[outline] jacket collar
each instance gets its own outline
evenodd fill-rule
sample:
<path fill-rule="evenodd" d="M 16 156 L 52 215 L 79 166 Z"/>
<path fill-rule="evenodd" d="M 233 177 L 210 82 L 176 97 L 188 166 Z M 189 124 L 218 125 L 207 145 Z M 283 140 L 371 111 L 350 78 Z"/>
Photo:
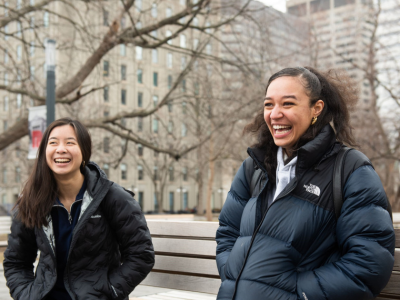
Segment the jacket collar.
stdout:
<path fill-rule="evenodd" d="M 323 127 L 318 135 L 314 139 L 303 146 L 298 150 L 298 158 L 296 168 L 296 176 L 302 173 L 311 167 L 320 163 L 320 161 L 333 154 L 337 152 L 339 148 L 337 147 L 333 147 L 336 141 L 336 136 L 334 131 L 331 126 L 328 124 Z M 256 166 L 265 172 L 266 170 L 264 164 L 265 150 L 260 148 L 248 148 L 247 152 L 253 159 Z"/>

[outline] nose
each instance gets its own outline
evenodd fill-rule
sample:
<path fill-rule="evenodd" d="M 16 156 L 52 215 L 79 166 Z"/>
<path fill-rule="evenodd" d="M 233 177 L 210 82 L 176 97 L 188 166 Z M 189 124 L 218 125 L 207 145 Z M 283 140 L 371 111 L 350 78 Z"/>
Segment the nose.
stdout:
<path fill-rule="evenodd" d="M 281 107 L 279 105 L 275 105 L 273 109 L 271 111 L 270 118 L 273 119 L 278 119 L 282 117 L 283 115 L 281 111 Z"/>
<path fill-rule="evenodd" d="M 66 148 L 64 144 L 65 143 L 59 143 L 56 150 L 57 153 L 66 153 Z"/>

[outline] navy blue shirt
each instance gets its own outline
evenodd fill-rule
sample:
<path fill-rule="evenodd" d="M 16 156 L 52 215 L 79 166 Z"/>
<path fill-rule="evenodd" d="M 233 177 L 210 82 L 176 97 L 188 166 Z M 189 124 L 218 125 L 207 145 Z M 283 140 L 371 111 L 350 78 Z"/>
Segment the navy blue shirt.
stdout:
<path fill-rule="evenodd" d="M 58 198 L 56 200 L 51 212 L 55 241 L 55 247 L 57 266 L 57 280 L 55 285 L 46 298 L 52 300 L 72 300 L 65 287 L 64 282 L 64 273 L 67 262 L 68 256 L 73 234 L 73 230 L 77 223 L 80 215 L 82 202 L 84 193 L 86 190 L 86 180 L 84 180 L 83 184 L 77 196 L 75 202 L 71 205 L 70 214 Z"/>

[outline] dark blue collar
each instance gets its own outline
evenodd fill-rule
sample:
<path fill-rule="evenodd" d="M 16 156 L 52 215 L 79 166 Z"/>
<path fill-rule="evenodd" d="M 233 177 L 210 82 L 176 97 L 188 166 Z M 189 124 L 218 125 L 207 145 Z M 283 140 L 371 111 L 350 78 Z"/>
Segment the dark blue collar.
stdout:
<path fill-rule="evenodd" d="M 75 201 L 80 200 L 82 200 L 87 187 L 86 179 L 84 179 L 84 181 L 79 192 L 76 197 Z M 62 204 L 57 196 L 54 204 L 58 205 L 62 205 Z"/>

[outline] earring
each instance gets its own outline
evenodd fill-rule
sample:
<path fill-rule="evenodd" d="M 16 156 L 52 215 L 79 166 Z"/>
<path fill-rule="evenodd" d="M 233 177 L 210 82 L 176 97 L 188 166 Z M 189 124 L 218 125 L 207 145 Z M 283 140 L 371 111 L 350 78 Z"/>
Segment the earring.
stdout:
<path fill-rule="evenodd" d="M 316 123 L 317 119 L 317 117 L 313 117 L 311 124 L 312 125 L 314 125 Z"/>
<path fill-rule="evenodd" d="M 82 167 L 85 167 L 85 161 L 82 161 Z"/>

